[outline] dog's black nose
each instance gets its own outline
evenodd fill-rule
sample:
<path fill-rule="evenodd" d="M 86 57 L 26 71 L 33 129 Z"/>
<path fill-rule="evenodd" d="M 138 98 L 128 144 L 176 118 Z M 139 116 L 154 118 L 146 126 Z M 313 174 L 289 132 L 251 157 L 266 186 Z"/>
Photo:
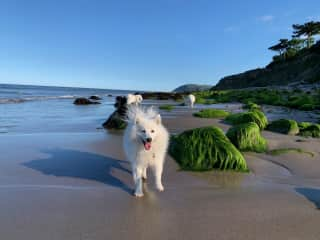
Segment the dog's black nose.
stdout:
<path fill-rule="evenodd" d="M 150 143 L 151 141 L 152 143 L 152 138 L 147 138 L 146 141 Z"/>

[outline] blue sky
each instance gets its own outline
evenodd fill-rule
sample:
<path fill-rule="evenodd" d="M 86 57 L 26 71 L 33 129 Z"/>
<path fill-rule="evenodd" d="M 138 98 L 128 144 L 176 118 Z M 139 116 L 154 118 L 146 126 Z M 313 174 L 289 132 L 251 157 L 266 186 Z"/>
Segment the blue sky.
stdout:
<path fill-rule="evenodd" d="M 215 84 L 221 77 L 258 67 L 264 67 L 274 54 L 266 49 L 280 38 L 291 37 L 291 24 L 320 19 L 320 0 L 299 1 L 293 0 L 246 1 L 232 0 L 217 1 L 211 0 L 82 0 L 19 0 L 0 0 L 0 83 L 90 87 L 119 89 L 170 90 L 185 83 Z"/>

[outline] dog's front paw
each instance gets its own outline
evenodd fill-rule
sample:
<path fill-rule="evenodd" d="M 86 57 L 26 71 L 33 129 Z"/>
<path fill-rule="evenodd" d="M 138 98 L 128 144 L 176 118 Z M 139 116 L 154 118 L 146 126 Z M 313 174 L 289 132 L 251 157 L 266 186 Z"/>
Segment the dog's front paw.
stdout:
<path fill-rule="evenodd" d="M 157 186 L 157 190 L 160 192 L 163 192 L 164 191 L 164 187 L 161 185 L 162 186 Z"/>
<path fill-rule="evenodd" d="M 139 198 L 144 196 L 144 194 L 140 192 L 136 192 L 135 191 L 134 196 Z"/>

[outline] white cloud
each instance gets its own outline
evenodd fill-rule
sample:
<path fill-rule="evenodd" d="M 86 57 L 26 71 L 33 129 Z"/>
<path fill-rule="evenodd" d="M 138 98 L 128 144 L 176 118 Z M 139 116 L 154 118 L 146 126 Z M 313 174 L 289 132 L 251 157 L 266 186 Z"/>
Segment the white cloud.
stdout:
<path fill-rule="evenodd" d="M 272 15 L 265 15 L 261 16 L 257 19 L 263 22 L 270 22 L 274 20 L 276 18 Z"/>

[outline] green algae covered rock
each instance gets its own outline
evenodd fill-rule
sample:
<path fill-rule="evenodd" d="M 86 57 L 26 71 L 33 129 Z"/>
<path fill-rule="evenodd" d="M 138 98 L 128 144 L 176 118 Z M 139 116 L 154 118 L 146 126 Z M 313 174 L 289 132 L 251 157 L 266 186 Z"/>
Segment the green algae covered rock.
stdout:
<path fill-rule="evenodd" d="M 229 129 L 226 135 L 230 140 L 239 150 L 244 151 L 265 152 L 267 149 L 267 143 L 266 139 L 262 137 L 260 131 L 259 127 L 256 123 L 252 122 L 248 123 L 245 123 L 237 125 Z"/>
<path fill-rule="evenodd" d="M 203 171 L 216 169 L 223 170 L 248 171 L 247 165 L 245 159 L 235 146 L 230 141 L 225 135 L 222 130 L 216 127 L 203 127 L 205 128 L 200 128 L 189 130 L 171 138 L 171 142 L 169 152 L 178 163 L 182 169 L 187 170 Z"/>
<path fill-rule="evenodd" d="M 229 115 L 230 113 L 224 110 L 218 109 L 203 109 L 198 112 L 193 114 L 195 117 L 204 118 L 223 118 Z"/>
<path fill-rule="evenodd" d="M 283 133 L 281 134 L 295 135 L 299 133 L 299 128 L 297 123 L 295 120 L 285 119 L 280 119 L 272 122 L 267 126 L 267 130 L 274 132 Z"/>
<path fill-rule="evenodd" d="M 244 123 L 254 122 L 258 125 L 261 130 L 267 127 L 268 121 L 264 113 L 258 110 L 253 110 L 248 112 L 238 113 L 232 114 L 226 117 L 225 121 L 233 125 L 236 125 Z"/>

